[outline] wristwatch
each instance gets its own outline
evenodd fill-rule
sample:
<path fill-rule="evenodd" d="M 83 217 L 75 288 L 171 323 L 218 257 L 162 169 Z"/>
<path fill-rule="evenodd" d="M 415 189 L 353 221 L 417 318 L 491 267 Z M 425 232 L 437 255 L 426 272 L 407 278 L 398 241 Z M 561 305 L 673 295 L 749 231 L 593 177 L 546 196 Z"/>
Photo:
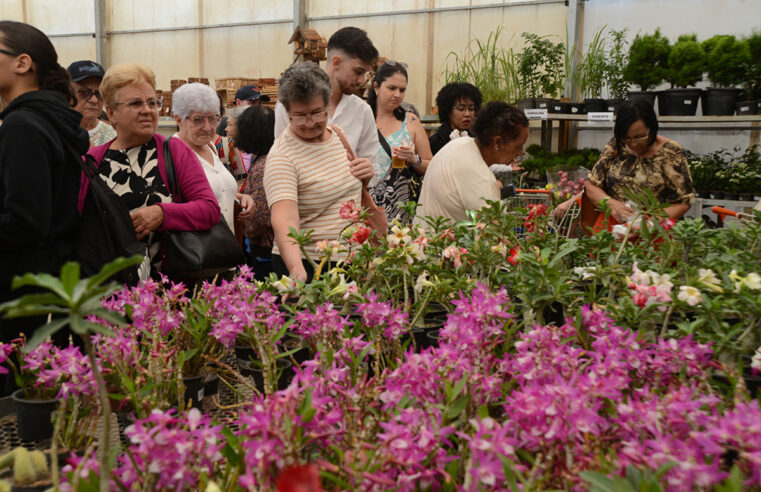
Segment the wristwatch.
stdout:
<path fill-rule="evenodd" d="M 411 164 L 411 167 L 415 168 L 419 167 L 422 163 L 422 160 L 418 153 L 417 155 L 416 153 L 417 161 L 417 162 Z"/>

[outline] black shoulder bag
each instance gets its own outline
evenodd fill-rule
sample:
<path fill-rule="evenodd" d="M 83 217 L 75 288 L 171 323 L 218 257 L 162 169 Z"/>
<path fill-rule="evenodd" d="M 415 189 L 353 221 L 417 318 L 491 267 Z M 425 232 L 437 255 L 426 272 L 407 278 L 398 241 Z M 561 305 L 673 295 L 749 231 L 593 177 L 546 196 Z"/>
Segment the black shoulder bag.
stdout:
<path fill-rule="evenodd" d="M 165 257 L 164 273 L 171 278 L 190 279 L 206 278 L 214 276 L 237 266 L 245 262 L 240 246 L 235 236 L 228 226 L 223 216 L 220 216 L 220 221 L 209 230 L 201 231 L 164 231 L 162 239 L 162 245 Z M 168 138 L 164 143 L 163 149 L 167 179 L 167 186 L 175 202 L 183 202 L 183 196 L 177 184 Z"/>
<path fill-rule="evenodd" d="M 146 256 L 146 243 L 137 239 L 129 210 L 123 200 L 107 184 L 98 173 L 96 160 L 90 154 L 80 154 L 70 142 L 63 140 L 89 181 L 88 188 L 77 232 L 75 259 L 79 262 L 82 276 L 89 277 L 99 272 L 104 265 L 120 257 L 130 257 L 134 255 Z M 131 286 L 137 285 L 139 281 L 138 266 L 134 266 L 114 274 L 111 278 L 116 281 Z"/>

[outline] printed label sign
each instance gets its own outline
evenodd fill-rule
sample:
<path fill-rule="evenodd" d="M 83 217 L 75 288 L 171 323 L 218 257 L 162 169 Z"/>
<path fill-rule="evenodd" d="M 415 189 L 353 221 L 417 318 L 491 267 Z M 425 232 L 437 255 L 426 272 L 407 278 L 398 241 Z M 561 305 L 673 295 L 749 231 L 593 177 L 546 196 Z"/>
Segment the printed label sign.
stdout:
<path fill-rule="evenodd" d="M 527 109 L 523 111 L 528 120 L 546 120 L 548 117 L 548 111 L 545 107 L 544 109 Z"/>
<path fill-rule="evenodd" d="M 591 122 L 613 122 L 614 113 L 610 112 L 591 112 L 587 114 L 587 120 Z"/>

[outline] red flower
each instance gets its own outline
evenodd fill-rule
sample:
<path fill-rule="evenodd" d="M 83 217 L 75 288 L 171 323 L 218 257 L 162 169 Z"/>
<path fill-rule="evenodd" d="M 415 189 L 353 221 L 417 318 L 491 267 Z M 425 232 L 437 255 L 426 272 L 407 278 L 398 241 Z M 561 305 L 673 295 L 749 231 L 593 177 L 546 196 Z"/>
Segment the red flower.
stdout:
<path fill-rule="evenodd" d="M 324 492 L 321 487 L 319 473 L 317 469 L 313 464 L 300 466 L 294 465 L 283 470 L 277 480 L 277 492 Z"/>
<path fill-rule="evenodd" d="M 672 218 L 667 218 L 665 219 L 661 219 L 660 222 L 661 226 L 666 230 L 671 230 L 676 223 L 676 220 Z"/>
<path fill-rule="evenodd" d="M 518 264 L 519 262 L 519 255 L 520 251 L 518 247 L 517 246 L 512 248 L 511 247 L 509 254 L 507 258 L 508 263 L 513 266 Z"/>
<path fill-rule="evenodd" d="M 372 230 L 366 227 L 360 226 L 358 230 L 350 237 L 350 242 L 358 244 L 363 244 L 369 237 Z"/>

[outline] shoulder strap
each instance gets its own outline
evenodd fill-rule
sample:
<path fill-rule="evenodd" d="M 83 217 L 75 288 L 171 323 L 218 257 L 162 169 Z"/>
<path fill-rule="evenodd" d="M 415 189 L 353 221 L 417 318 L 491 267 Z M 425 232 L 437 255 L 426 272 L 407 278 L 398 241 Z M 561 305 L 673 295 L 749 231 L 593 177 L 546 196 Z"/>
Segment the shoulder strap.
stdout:
<path fill-rule="evenodd" d="M 347 151 L 347 155 L 350 161 L 352 161 L 356 158 L 356 154 L 349 144 L 340 128 L 332 124 L 327 125 L 338 135 L 343 145 Z"/>
<path fill-rule="evenodd" d="M 87 178 L 90 180 L 97 178 L 98 176 L 97 168 L 94 157 L 88 153 L 82 154 L 66 139 L 62 138 L 61 140 L 73 156 Z"/>
<path fill-rule="evenodd" d="M 182 195 L 177 184 L 176 178 L 170 146 L 171 137 L 165 140 L 163 146 L 163 151 L 166 175 L 168 180 L 167 187 L 170 192 L 175 198 L 178 203 L 183 201 Z"/>
<path fill-rule="evenodd" d="M 393 157 L 392 154 L 390 146 L 385 138 L 377 127 L 376 128 L 378 135 L 379 142 L 381 146 L 391 159 Z"/>

